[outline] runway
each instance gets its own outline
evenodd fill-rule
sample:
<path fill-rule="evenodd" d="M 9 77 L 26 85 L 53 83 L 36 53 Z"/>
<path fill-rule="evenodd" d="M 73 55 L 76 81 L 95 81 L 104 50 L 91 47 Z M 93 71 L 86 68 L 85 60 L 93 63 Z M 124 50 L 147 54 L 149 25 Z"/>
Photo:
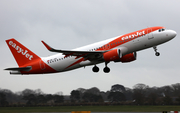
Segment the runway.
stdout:
<path fill-rule="evenodd" d="M 161 112 L 90 112 L 93 113 L 163 113 Z M 70 112 L 47 112 L 50 113 L 72 113 Z M 28 112 L 31 113 L 46 113 L 44 112 Z M 168 112 L 166 113 L 171 113 L 169 112 Z"/>

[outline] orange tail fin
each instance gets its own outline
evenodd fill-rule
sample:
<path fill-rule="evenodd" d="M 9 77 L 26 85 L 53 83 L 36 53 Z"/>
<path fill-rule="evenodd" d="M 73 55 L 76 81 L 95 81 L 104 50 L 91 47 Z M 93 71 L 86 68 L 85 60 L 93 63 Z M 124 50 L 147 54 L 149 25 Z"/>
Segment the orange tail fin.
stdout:
<path fill-rule="evenodd" d="M 11 39 L 6 40 L 6 42 L 10 49 L 16 61 L 19 66 L 20 67 L 24 66 L 24 65 L 34 61 L 38 59 L 40 59 L 40 57 L 35 54 L 27 48 L 13 38 Z"/>

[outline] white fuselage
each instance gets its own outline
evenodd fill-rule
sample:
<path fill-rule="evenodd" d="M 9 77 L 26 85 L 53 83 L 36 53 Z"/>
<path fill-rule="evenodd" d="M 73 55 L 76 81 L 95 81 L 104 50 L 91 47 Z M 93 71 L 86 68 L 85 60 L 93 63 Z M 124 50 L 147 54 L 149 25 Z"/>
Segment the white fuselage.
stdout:
<path fill-rule="evenodd" d="M 153 47 L 166 42 L 170 40 L 175 37 L 175 31 L 166 29 L 166 30 L 160 32 L 159 30 L 154 31 L 140 36 L 135 38 L 131 38 L 135 36 L 129 36 L 129 38 L 124 39 L 124 37 L 119 36 L 106 40 L 102 41 L 92 44 L 78 48 L 72 50 L 79 51 L 95 51 L 100 48 L 104 48 L 102 49 L 104 50 L 121 49 L 124 55 L 134 52 L 142 50 L 148 48 Z M 71 56 L 71 55 L 67 57 L 61 53 L 58 53 L 58 54 L 51 56 L 47 57 L 43 57 L 41 58 L 44 62 L 45 63 L 58 72 L 62 72 L 74 69 L 85 66 L 91 65 L 95 65 L 99 63 L 102 63 L 102 61 L 88 61 L 90 60 L 81 61 L 79 60 L 83 58 L 81 57 L 80 57 L 76 59 L 76 56 Z M 122 38 L 120 40 L 114 43 L 109 44 L 109 46 L 104 47 L 106 44 L 118 38 Z M 42 69 L 46 67 L 41 66 L 43 67 Z M 115 46 L 116 45 L 118 46 Z"/>

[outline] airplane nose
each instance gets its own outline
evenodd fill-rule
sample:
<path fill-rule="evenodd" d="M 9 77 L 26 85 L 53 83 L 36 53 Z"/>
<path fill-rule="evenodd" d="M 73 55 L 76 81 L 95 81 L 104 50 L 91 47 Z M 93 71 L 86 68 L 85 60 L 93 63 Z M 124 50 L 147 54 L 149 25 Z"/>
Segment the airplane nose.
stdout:
<path fill-rule="evenodd" d="M 177 35 L 176 31 L 172 30 L 171 30 L 170 34 L 171 38 L 173 38 Z"/>
<path fill-rule="evenodd" d="M 168 40 L 170 40 L 174 38 L 177 34 L 174 30 L 167 30 L 166 34 L 167 32 L 166 36 Z"/>

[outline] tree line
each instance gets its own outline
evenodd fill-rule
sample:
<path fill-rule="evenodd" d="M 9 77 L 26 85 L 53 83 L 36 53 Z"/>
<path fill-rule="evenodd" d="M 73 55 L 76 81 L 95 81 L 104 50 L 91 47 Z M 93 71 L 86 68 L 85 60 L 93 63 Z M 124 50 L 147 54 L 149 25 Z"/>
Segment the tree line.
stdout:
<path fill-rule="evenodd" d="M 109 91 L 103 92 L 105 91 L 100 91 L 97 87 L 93 87 L 89 89 L 79 88 L 75 90 L 72 90 L 69 96 L 65 95 L 62 95 L 62 92 L 58 92 L 55 94 L 46 94 L 39 89 L 34 90 L 30 89 L 26 89 L 15 93 L 10 90 L 6 89 L 0 89 L 0 105 L 1 107 L 6 106 L 46 106 L 67 105 L 180 105 L 180 83 L 173 84 L 160 87 L 149 87 L 148 85 L 142 84 L 138 84 L 134 85 L 132 89 L 130 88 L 124 87 L 123 85 L 117 84 L 113 85 Z"/>

